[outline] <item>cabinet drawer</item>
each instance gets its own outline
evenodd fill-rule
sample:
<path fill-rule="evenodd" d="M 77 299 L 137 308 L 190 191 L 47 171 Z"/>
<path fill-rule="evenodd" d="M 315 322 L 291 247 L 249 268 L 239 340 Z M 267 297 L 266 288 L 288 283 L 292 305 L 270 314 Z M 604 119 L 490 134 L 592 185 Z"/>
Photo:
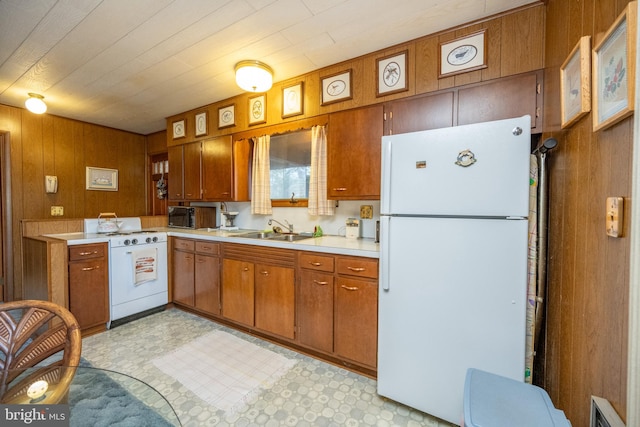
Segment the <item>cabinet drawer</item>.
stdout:
<path fill-rule="evenodd" d="M 378 278 L 378 260 L 374 259 L 338 257 L 337 260 L 337 270 L 338 274 L 370 278 Z"/>
<path fill-rule="evenodd" d="M 216 243 L 204 241 L 196 241 L 195 244 L 195 251 L 199 253 L 209 254 L 214 255 L 218 255 L 219 253 L 219 243 Z"/>
<path fill-rule="evenodd" d="M 182 250 L 193 251 L 195 250 L 195 240 L 175 238 L 174 241 L 173 245 L 174 249 L 178 249 Z"/>
<path fill-rule="evenodd" d="M 301 268 L 321 271 L 330 272 L 334 272 L 334 257 L 330 256 L 325 256 L 307 253 L 302 253 L 304 254 L 300 254 L 299 263 Z"/>
<path fill-rule="evenodd" d="M 101 243 L 99 244 L 80 245 L 74 246 L 69 246 L 69 261 L 74 261 L 95 258 L 100 258 L 105 256 L 105 250 L 106 244 Z"/>

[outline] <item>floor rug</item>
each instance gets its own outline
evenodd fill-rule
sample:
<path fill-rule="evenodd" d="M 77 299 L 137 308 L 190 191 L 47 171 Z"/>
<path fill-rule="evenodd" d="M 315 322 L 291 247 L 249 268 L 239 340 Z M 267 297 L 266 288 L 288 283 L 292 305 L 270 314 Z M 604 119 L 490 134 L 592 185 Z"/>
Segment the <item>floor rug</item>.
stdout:
<path fill-rule="evenodd" d="M 69 423 L 70 427 L 162 427 L 175 425 L 166 420 L 153 409 L 132 395 L 115 380 L 110 377 L 108 373 L 99 369 L 93 369 L 85 361 L 77 371 L 70 388 L 69 397 L 69 404 L 71 408 Z"/>
<path fill-rule="evenodd" d="M 228 412 L 238 409 L 263 389 L 272 385 L 295 365 L 295 361 L 263 348 L 228 333 L 220 331 L 215 331 L 200 337 L 153 361 L 154 365 L 166 374 L 176 379 L 202 400 L 219 409 Z"/>

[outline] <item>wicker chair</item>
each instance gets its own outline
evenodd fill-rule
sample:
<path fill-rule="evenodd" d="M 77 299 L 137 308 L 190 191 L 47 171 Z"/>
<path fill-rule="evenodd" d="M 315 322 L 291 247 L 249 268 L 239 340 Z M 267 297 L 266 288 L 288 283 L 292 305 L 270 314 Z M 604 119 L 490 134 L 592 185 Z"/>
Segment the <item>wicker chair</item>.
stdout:
<path fill-rule="evenodd" d="M 0 403 L 31 403 L 26 393 L 29 386 L 40 379 L 48 382 L 48 391 L 37 403 L 49 404 L 65 403 L 68 395 L 68 390 L 80 360 L 82 340 L 80 330 L 77 320 L 68 310 L 52 302 L 36 300 L 23 300 L 0 304 Z"/>

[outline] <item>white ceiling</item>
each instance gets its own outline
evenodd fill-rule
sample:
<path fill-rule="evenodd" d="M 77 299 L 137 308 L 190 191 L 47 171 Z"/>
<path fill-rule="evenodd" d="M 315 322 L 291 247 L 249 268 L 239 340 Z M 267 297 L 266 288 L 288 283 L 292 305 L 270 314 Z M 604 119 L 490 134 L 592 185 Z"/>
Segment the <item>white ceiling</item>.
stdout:
<path fill-rule="evenodd" d="M 0 0 L 0 104 L 23 107 L 28 91 L 44 95 L 51 114 L 144 134 L 164 130 L 166 117 L 237 95 L 242 91 L 234 83 L 234 64 L 243 59 L 259 59 L 274 68 L 274 81 L 280 81 L 349 59 L 540 0 L 159 0 Z"/>

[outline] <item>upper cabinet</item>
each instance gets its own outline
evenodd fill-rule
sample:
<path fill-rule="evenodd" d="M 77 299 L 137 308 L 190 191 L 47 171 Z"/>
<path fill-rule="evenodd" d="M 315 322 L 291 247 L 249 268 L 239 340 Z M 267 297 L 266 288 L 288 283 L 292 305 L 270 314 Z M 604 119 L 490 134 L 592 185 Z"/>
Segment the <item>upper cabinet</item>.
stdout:
<path fill-rule="evenodd" d="M 201 142 L 195 142 L 187 144 L 168 147 L 168 156 L 169 168 L 171 175 L 171 181 L 168 187 L 168 195 L 170 200 L 201 200 Z"/>
<path fill-rule="evenodd" d="M 203 199 L 208 200 L 231 201 L 233 198 L 233 160 L 232 139 L 230 135 L 206 140 L 202 142 L 202 170 L 203 192 Z"/>
<path fill-rule="evenodd" d="M 327 139 L 327 197 L 331 200 L 358 200 L 379 199 L 380 193 L 381 138 L 383 134 L 383 105 L 375 105 L 370 107 L 339 112 L 331 114 L 329 120 L 329 129 Z"/>
<path fill-rule="evenodd" d="M 396 101 L 385 105 L 384 124 L 384 134 L 387 135 L 414 132 L 419 131 L 453 126 L 454 114 L 454 93 L 451 91 L 448 92 Z"/>

